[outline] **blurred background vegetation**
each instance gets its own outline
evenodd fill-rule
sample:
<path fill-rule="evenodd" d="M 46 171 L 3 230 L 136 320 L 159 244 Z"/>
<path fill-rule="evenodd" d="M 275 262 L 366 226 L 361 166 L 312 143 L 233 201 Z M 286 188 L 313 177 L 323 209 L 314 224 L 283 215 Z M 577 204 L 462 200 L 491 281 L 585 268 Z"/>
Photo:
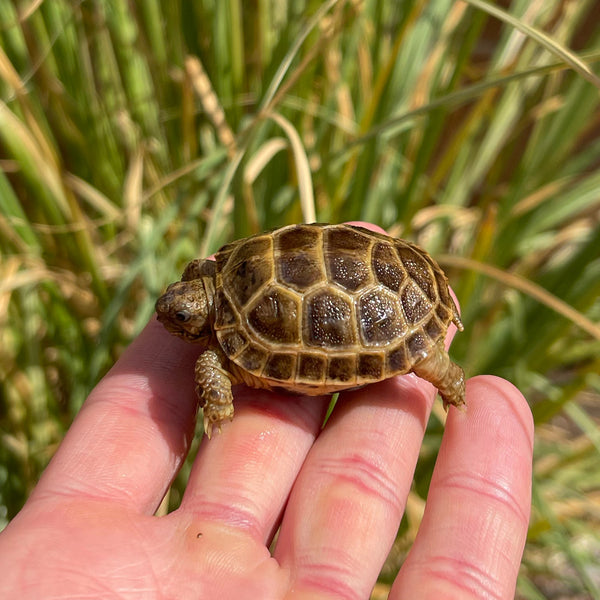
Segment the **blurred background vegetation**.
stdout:
<path fill-rule="evenodd" d="M 451 353 L 469 374 L 496 373 L 513 381 L 529 399 L 536 422 L 534 508 L 518 586 L 518 598 L 600 598 L 600 168 L 600 81 L 600 5 L 593 0 L 500 1 L 266 0 L 128 1 L 122 0 L 0 0 L 0 529 L 19 510 L 88 392 L 152 314 L 155 298 L 192 257 L 206 255 L 233 238 L 293 222 L 365 219 L 421 244 L 441 260 L 461 301 L 465 332 L 457 336 Z M 383 597 L 416 533 L 443 427 L 439 405 L 431 419 L 404 521 L 373 597 Z M 185 468 L 170 497 L 174 506 L 185 483 Z"/>

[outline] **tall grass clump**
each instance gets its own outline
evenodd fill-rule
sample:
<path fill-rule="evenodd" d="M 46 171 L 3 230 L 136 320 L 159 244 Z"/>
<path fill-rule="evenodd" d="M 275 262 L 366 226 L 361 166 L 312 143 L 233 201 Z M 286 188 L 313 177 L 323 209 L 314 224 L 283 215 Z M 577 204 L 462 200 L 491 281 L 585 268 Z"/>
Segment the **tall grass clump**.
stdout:
<path fill-rule="evenodd" d="M 5 524 L 19 510 L 88 392 L 152 314 L 154 299 L 190 258 L 208 254 L 230 239 L 293 222 L 366 219 L 426 246 L 446 268 L 461 303 L 466 332 L 457 337 L 451 352 L 470 374 L 495 373 L 512 380 L 529 399 L 536 422 L 533 513 L 518 589 L 519 598 L 600 598 L 597 564 L 600 553 L 599 471 L 600 313 L 600 8 L 592 0 L 495 3 L 482 1 L 289 0 L 285 2 L 126 2 L 122 0 L 19 2 L 0 0 L 0 520 Z M 380 581 L 383 587 L 397 570 L 416 530 L 444 420 L 437 412 L 431 420 L 403 525 Z M 172 490 L 175 503 L 186 473 Z"/>

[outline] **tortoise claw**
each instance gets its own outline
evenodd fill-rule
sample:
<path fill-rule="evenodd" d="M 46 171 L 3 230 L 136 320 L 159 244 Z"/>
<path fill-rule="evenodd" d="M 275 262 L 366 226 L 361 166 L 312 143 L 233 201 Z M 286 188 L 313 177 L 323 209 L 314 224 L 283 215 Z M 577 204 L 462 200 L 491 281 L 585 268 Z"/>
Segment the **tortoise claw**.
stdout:
<path fill-rule="evenodd" d="M 211 437 L 212 439 L 212 433 L 214 425 L 215 425 L 208 416 L 204 415 L 204 431 L 210 441 Z M 217 422 L 216 426 L 219 434 L 221 434 L 222 431 L 221 424 Z"/>

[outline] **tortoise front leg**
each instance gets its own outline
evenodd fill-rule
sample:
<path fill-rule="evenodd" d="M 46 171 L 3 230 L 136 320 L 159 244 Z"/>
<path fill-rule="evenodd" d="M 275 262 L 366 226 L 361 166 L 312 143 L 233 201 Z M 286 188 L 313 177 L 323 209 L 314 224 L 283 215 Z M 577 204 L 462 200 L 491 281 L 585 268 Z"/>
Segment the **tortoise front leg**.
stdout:
<path fill-rule="evenodd" d="M 232 420 L 234 413 L 231 376 L 225 367 L 227 360 L 221 353 L 212 349 L 207 349 L 199 357 L 196 363 L 195 370 L 196 391 L 201 401 L 204 417 L 204 431 L 210 440 L 214 425 L 221 431 L 221 423 L 227 419 Z"/>
<path fill-rule="evenodd" d="M 459 407 L 465 404 L 465 383 L 464 372 L 462 368 L 450 360 L 449 356 L 444 347 L 443 342 L 439 342 L 429 353 L 425 358 L 416 364 L 413 368 L 413 372 L 422 378 L 432 383 L 438 390 L 442 398 L 445 410 L 449 404 Z"/>

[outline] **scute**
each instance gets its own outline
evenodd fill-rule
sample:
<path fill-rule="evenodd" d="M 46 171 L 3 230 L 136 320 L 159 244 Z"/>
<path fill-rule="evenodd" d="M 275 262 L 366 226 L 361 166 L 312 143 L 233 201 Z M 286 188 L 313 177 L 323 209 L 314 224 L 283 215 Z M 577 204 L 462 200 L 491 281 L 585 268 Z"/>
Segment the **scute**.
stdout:
<path fill-rule="evenodd" d="M 263 370 L 268 358 L 269 354 L 266 349 L 256 344 L 251 344 L 236 358 L 236 362 L 245 369 L 251 373 L 260 374 Z"/>
<path fill-rule="evenodd" d="M 437 285 L 437 289 L 439 296 L 439 301 L 442 306 L 447 309 L 448 312 L 451 312 L 450 307 L 454 307 L 454 303 L 450 295 L 448 288 L 447 282 L 442 272 L 436 271 L 435 276 L 436 281 Z"/>
<path fill-rule="evenodd" d="M 402 318 L 402 309 L 398 297 L 384 289 L 377 288 L 362 295 L 357 306 L 357 312 L 362 343 L 366 346 L 377 346 L 389 343 L 401 336 L 406 327 L 405 323 Z"/>
<path fill-rule="evenodd" d="M 380 242 L 373 247 L 372 254 L 372 268 L 375 279 L 393 292 L 398 292 L 402 283 L 406 278 L 406 274 L 393 247 L 390 243 Z"/>
<path fill-rule="evenodd" d="M 289 353 L 273 353 L 269 358 L 262 374 L 266 377 L 282 381 L 290 381 L 295 374 L 296 355 Z"/>
<path fill-rule="evenodd" d="M 384 376 L 384 358 L 382 354 L 373 354 L 361 353 L 358 358 L 357 372 L 359 379 L 376 381 L 382 379 Z"/>
<path fill-rule="evenodd" d="M 229 358 L 235 358 L 245 347 L 248 343 L 247 337 L 235 329 L 231 329 L 219 336 L 219 343 Z"/>
<path fill-rule="evenodd" d="M 273 286 L 263 292 L 251 308 L 248 315 L 248 322 L 256 334 L 268 342 L 275 344 L 297 344 L 300 340 L 299 322 L 300 302 L 293 294 L 281 287 Z"/>
<path fill-rule="evenodd" d="M 327 227 L 324 232 L 323 254 L 329 280 L 347 291 L 353 292 L 371 283 L 373 278 L 370 262 L 370 248 L 372 244 L 372 235 L 363 233 L 360 229 L 347 226 Z"/>
<path fill-rule="evenodd" d="M 216 314 L 214 328 L 217 331 L 224 328 L 230 327 L 238 322 L 238 315 L 235 308 L 226 296 L 222 288 L 216 292 L 216 297 L 215 301 L 216 307 Z"/>
<path fill-rule="evenodd" d="M 432 277 L 432 273 L 429 264 L 421 254 L 411 246 L 405 243 L 401 243 L 397 242 L 396 247 L 398 254 L 409 277 L 413 281 L 425 292 L 430 301 L 435 301 L 437 297 L 434 281 Z"/>
<path fill-rule="evenodd" d="M 241 306 L 245 306 L 256 293 L 273 278 L 272 241 L 269 236 L 263 236 L 256 238 L 251 238 L 239 244 L 233 249 L 225 265 L 221 265 L 222 271 L 223 286 L 229 297 L 236 298 Z M 216 259 L 219 265 L 219 254 Z"/>
<path fill-rule="evenodd" d="M 356 339 L 351 299 L 340 293 L 335 293 L 327 289 L 305 297 L 303 311 L 303 325 L 304 339 L 307 345 L 328 348 L 344 348 L 354 344 Z"/>
<path fill-rule="evenodd" d="M 284 251 L 298 251 L 318 248 L 322 240 L 322 229 L 313 225 L 297 225 L 290 227 L 281 229 L 273 234 L 275 247 L 275 250 Z"/>
<path fill-rule="evenodd" d="M 419 331 L 409 337 L 407 341 L 407 346 L 410 357 L 423 357 L 427 353 L 427 349 L 432 345 L 428 339 L 422 332 Z"/>
<path fill-rule="evenodd" d="M 436 340 L 440 338 L 444 331 L 443 326 L 435 316 L 432 316 L 428 322 L 424 326 L 424 330 L 429 338 L 433 340 Z"/>
<path fill-rule="evenodd" d="M 431 305 L 417 284 L 410 280 L 402 290 L 401 295 L 402 307 L 408 323 L 412 325 L 418 323 L 427 316 L 431 309 Z"/>
<path fill-rule="evenodd" d="M 276 262 L 277 278 L 279 283 L 290 286 L 298 291 L 303 291 L 324 280 L 325 274 L 322 263 L 317 256 L 313 256 L 303 253 L 299 254 L 291 252 L 281 253 Z"/>
<path fill-rule="evenodd" d="M 334 356 L 330 358 L 328 366 L 328 380 L 335 381 L 342 383 L 348 383 L 354 381 L 356 378 L 356 355 L 349 354 L 351 355 Z"/>
<path fill-rule="evenodd" d="M 306 353 L 302 352 L 299 357 L 297 376 L 299 381 L 306 381 L 312 383 L 325 382 L 327 364 L 327 360 L 325 356 L 321 354 L 316 354 Z"/>
<path fill-rule="evenodd" d="M 452 315 L 450 310 L 442 303 L 438 303 L 436 309 L 436 313 L 438 317 L 442 323 L 449 323 L 452 319 Z"/>
<path fill-rule="evenodd" d="M 330 227 L 325 229 L 325 246 L 330 253 L 349 251 L 359 256 L 363 255 L 372 243 L 372 233 L 365 229 L 343 225 Z"/>
<path fill-rule="evenodd" d="M 386 366 L 388 373 L 398 373 L 407 372 L 410 368 L 410 361 L 406 349 L 403 344 L 398 346 L 398 347 L 388 352 L 386 356 Z"/>
<path fill-rule="evenodd" d="M 371 272 L 368 264 L 361 258 L 357 258 L 349 254 L 331 252 L 326 255 L 326 259 L 327 270 L 330 280 L 338 285 L 345 290 L 353 292 L 367 285 L 371 280 Z"/>

